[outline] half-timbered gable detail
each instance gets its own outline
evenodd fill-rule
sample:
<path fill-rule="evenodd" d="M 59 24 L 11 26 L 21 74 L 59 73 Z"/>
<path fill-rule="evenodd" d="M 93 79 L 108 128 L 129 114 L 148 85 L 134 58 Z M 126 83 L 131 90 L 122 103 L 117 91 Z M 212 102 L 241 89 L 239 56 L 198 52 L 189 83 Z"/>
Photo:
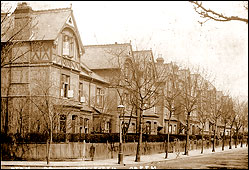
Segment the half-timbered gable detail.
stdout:
<path fill-rule="evenodd" d="M 31 48 L 30 61 L 31 63 L 44 62 L 49 62 L 51 61 L 52 47 L 52 42 L 50 41 L 43 41 L 45 42 L 37 41 L 39 42 L 35 42 L 31 43 Z"/>

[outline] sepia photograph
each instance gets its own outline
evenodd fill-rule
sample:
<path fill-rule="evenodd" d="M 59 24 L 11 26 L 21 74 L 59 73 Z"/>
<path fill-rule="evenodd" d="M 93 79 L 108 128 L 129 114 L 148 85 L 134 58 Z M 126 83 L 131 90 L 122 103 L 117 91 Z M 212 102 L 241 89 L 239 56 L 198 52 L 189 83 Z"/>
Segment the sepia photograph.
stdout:
<path fill-rule="evenodd" d="M 248 169 L 248 1 L 1 1 L 1 169 Z"/>

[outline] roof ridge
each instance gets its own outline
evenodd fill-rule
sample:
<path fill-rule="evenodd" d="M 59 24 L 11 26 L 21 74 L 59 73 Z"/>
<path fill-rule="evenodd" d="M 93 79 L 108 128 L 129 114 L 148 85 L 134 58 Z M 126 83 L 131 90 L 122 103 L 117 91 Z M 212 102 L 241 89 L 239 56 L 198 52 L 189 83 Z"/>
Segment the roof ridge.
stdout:
<path fill-rule="evenodd" d="M 67 8 L 59 8 L 49 9 L 37 10 L 33 10 L 33 12 L 55 12 L 65 10 L 65 11 L 69 10 L 73 10 L 69 7 L 65 7 Z"/>
<path fill-rule="evenodd" d="M 120 45 L 132 45 L 129 43 L 120 43 L 118 44 L 106 44 L 92 45 L 83 45 L 83 47 L 94 47 L 103 46 L 107 46 Z"/>
<path fill-rule="evenodd" d="M 150 52 L 151 51 L 152 53 L 152 50 L 136 50 L 132 52 Z"/>

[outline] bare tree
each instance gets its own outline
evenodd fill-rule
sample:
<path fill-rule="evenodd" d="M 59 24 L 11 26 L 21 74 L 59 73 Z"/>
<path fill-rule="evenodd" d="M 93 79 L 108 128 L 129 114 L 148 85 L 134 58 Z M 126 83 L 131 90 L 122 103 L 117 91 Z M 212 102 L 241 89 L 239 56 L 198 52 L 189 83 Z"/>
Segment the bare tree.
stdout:
<path fill-rule="evenodd" d="M 126 91 L 129 95 L 130 113 L 131 117 L 135 112 L 138 118 L 137 121 L 137 129 L 139 133 L 139 138 L 137 148 L 136 157 L 135 161 L 140 163 L 140 155 L 142 139 L 142 123 L 143 113 L 147 110 L 151 109 L 155 106 L 158 101 L 158 95 L 159 85 L 156 80 L 156 76 L 160 74 L 156 72 L 154 63 L 152 53 L 151 51 L 143 51 L 133 52 L 133 54 L 129 56 L 121 57 L 120 51 L 115 52 L 112 51 L 113 56 L 117 58 L 116 60 L 119 66 L 120 70 L 119 74 L 115 74 L 115 80 L 111 81 L 111 86 L 116 89 L 119 89 L 120 94 Z M 118 95 L 121 96 L 123 95 Z"/>
<path fill-rule="evenodd" d="M 51 145 L 53 142 L 53 132 L 57 132 L 58 130 L 59 125 L 61 116 L 66 120 L 69 115 L 74 111 L 72 108 L 68 108 L 68 106 L 74 107 L 77 105 L 76 104 L 73 99 L 64 99 L 60 98 L 54 94 L 55 91 L 59 91 L 59 87 L 57 86 L 56 81 L 53 80 L 53 77 L 49 76 L 48 77 L 49 69 L 42 71 L 36 76 L 38 77 L 33 79 L 34 83 L 34 86 L 32 90 L 32 95 L 30 99 L 32 104 L 34 113 L 36 113 L 35 117 L 37 118 L 37 119 L 33 121 L 39 120 L 40 125 L 39 130 L 45 134 L 47 138 L 47 152 L 46 160 L 48 165 L 50 161 L 51 149 Z M 67 120 L 65 127 L 59 127 L 61 128 L 66 128 L 61 130 L 66 132 L 66 129 L 73 128 L 71 122 Z"/>
<path fill-rule="evenodd" d="M 185 155 L 188 155 L 189 145 L 189 138 L 190 118 L 192 112 L 197 110 L 197 102 L 201 94 L 202 88 L 204 81 L 200 74 L 191 74 L 189 69 L 183 69 L 185 70 L 181 70 L 179 82 L 180 83 L 181 95 L 181 104 L 185 110 L 187 123 L 186 136 Z"/>
<path fill-rule="evenodd" d="M 47 136 L 47 149 L 46 154 L 47 152 L 46 161 L 47 159 L 47 164 L 49 164 L 50 158 L 50 147 L 52 143 L 52 134 L 54 126 L 54 123 L 56 119 L 56 115 L 54 99 L 52 98 L 51 97 L 51 91 L 52 85 L 48 80 L 44 81 L 43 77 L 40 77 L 36 79 L 36 87 L 33 94 L 35 95 L 33 96 L 40 96 L 38 97 L 32 97 L 31 102 L 35 105 L 39 112 L 39 118 L 44 132 Z M 44 82 L 48 82 L 49 83 L 44 83 Z"/>
<path fill-rule="evenodd" d="M 101 92 L 99 92 L 104 94 L 99 94 L 91 97 L 91 104 L 96 111 L 97 113 L 98 114 L 93 117 L 95 117 L 93 122 L 94 132 L 105 133 L 110 133 L 109 131 L 107 132 L 105 126 L 105 125 L 110 118 L 111 114 L 110 116 L 111 111 L 113 108 L 113 103 L 110 96 L 104 95 L 107 94 L 106 90 L 108 90 L 107 88 L 103 88 Z"/>
<path fill-rule="evenodd" d="M 242 127 L 243 129 L 243 125 L 245 121 L 244 122 L 245 116 L 245 114 L 246 102 L 242 102 L 238 100 L 236 102 L 235 100 L 235 105 L 234 109 L 236 113 L 236 116 L 234 124 L 235 126 L 235 132 L 236 136 L 235 143 L 235 148 L 237 148 L 237 146 L 239 138 L 239 132 Z"/>
<path fill-rule="evenodd" d="M 223 123 L 224 128 L 223 132 L 222 141 L 222 150 L 224 150 L 226 137 L 226 127 L 228 123 L 229 119 L 231 115 L 231 111 L 232 105 L 233 104 L 231 98 L 228 97 L 230 96 L 222 96 L 221 101 L 221 120 Z"/>
<path fill-rule="evenodd" d="M 232 143 L 233 129 L 234 124 L 237 116 L 235 111 L 234 108 L 234 99 L 232 102 L 232 105 L 230 109 L 231 109 L 230 112 L 229 122 L 230 128 L 230 134 L 229 145 L 229 149 L 232 149 Z"/>
<path fill-rule="evenodd" d="M 31 51 L 31 47 L 27 49 L 28 42 L 32 37 L 33 33 L 31 36 L 27 37 L 27 33 L 33 31 L 34 34 L 33 28 L 38 24 L 34 22 L 31 22 L 35 20 L 35 17 L 25 17 L 18 21 L 15 20 L 15 13 L 17 9 L 12 13 L 11 5 L 7 2 L 1 2 L 1 72 L 3 76 L 0 78 L 7 81 L 1 81 L 2 83 L 1 89 L 3 93 L 2 93 L 1 97 L 2 105 L 5 105 L 5 110 L 1 112 L 4 116 L 4 132 L 7 134 L 9 130 L 9 115 L 10 117 L 9 109 L 10 111 L 9 104 L 12 100 L 9 96 L 11 92 L 13 75 L 12 70 L 13 64 L 28 62 L 25 58 Z M 42 46 L 40 42 L 32 42 L 38 45 L 40 49 Z M 24 5 L 28 6 L 26 2 L 17 5 Z"/>
<path fill-rule="evenodd" d="M 135 160 L 136 162 L 140 162 L 140 158 L 141 152 L 140 154 L 142 139 L 142 119 L 144 111 L 148 110 L 154 107 L 158 101 L 157 99 L 158 94 L 159 86 L 156 81 L 155 77 L 156 75 L 156 71 L 153 63 L 153 59 L 147 57 L 143 55 L 139 56 L 139 55 L 130 60 L 133 61 L 129 63 L 130 73 L 128 78 L 124 79 L 123 88 L 131 93 L 132 95 L 130 103 L 136 108 L 136 112 L 138 113 L 138 122 L 139 138 L 137 148 L 136 158 Z"/>
<path fill-rule="evenodd" d="M 200 122 L 201 138 L 202 143 L 201 144 L 201 154 L 203 153 L 204 149 L 204 131 L 206 122 L 208 121 L 210 117 L 209 112 L 210 114 L 210 106 L 209 108 L 210 102 L 210 98 L 211 96 L 210 91 L 208 85 L 209 85 L 208 82 L 205 82 L 205 83 L 202 90 L 201 95 L 199 97 L 197 104 L 197 118 L 199 121 Z"/>
<path fill-rule="evenodd" d="M 220 120 L 221 112 L 222 104 L 221 100 L 222 96 L 223 95 L 221 91 L 216 91 L 216 90 L 215 88 L 213 100 L 210 106 L 211 110 L 211 114 L 210 115 L 211 119 L 213 122 L 213 141 L 212 141 L 213 143 L 212 152 L 215 152 L 216 137 L 217 131 L 217 125 L 219 118 Z"/>
<path fill-rule="evenodd" d="M 220 12 L 217 12 L 211 9 L 207 9 L 207 8 L 203 6 L 202 2 L 196 1 L 188 1 L 194 5 L 194 9 L 200 16 L 200 17 L 205 19 L 205 21 L 201 22 L 199 21 L 200 24 L 203 24 L 209 20 L 219 21 L 220 22 L 237 21 L 246 22 L 244 23 L 248 24 L 248 18 L 245 18 L 237 16 L 228 16 Z M 248 12 L 248 2 L 245 2 L 244 6 L 243 6 L 246 11 Z"/>
<path fill-rule="evenodd" d="M 244 107 L 243 107 L 241 119 L 242 119 L 242 132 L 241 143 L 241 147 L 243 147 L 244 137 L 244 132 L 245 128 L 248 128 L 248 102 L 247 100 L 244 104 Z"/>
<path fill-rule="evenodd" d="M 165 81 L 165 86 L 163 95 L 164 106 L 169 112 L 168 117 L 167 142 L 166 149 L 165 158 L 168 158 L 169 143 L 170 135 L 169 126 L 170 128 L 170 123 L 172 116 L 176 116 L 180 114 L 181 113 L 179 110 L 181 107 L 179 100 L 180 94 L 181 92 L 179 88 L 178 79 L 178 68 L 175 64 L 171 63 L 167 64 L 168 67 L 164 68 L 166 72 L 165 74 L 161 74 L 160 78 L 161 77 L 167 77 L 165 78 L 161 78 Z"/>
<path fill-rule="evenodd" d="M 31 22 L 35 20 L 35 17 L 23 17 L 21 21 L 16 21 L 14 16 L 15 12 L 16 11 L 12 12 L 12 7 L 7 3 L 5 3 L 1 2 L 1 68 L 4 68 L 3 67 L 11 64 L 18 60 L 31 51 L 31 49 L 25 49 L 25 50 L 18 48 L 27 43 L 22 40 L 28 41 L 32 39 L 32 35 L 35 33 L 33 28 L 37 25 L 38 22 Z M 26 2 L 21 3 L 23 4 L 18 4 L 18 6 L 24 5 L 28 6 Z M 33 34 L 28 34 L 28 32 L 33 32 Z M 31 7 L 30 10 L 32 10 Z"/>

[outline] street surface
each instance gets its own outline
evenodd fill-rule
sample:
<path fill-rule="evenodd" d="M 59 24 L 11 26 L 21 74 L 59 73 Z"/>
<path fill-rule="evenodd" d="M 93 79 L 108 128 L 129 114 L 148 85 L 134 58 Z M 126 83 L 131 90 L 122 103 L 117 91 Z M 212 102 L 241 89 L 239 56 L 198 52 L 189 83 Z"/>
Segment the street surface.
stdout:
<path fill-rule="evenodd" d="M 142 165 L 145 170 L 146 166 L 152 167 L 156 167 L 156 169 L 248 169 L 248 151 L 249 150 L 245 149 L 244 150 L 238 151 L 239 150 L 228 152 L 222 152 L 211 154 L 193 157 L 180 158 L 178 159 L 171 160 L 160 162 L 149 163 L 141 165 L 136 165 L 136 167 L 132 166 L 127 166 L 126 168 L 138 168 Z"/>

